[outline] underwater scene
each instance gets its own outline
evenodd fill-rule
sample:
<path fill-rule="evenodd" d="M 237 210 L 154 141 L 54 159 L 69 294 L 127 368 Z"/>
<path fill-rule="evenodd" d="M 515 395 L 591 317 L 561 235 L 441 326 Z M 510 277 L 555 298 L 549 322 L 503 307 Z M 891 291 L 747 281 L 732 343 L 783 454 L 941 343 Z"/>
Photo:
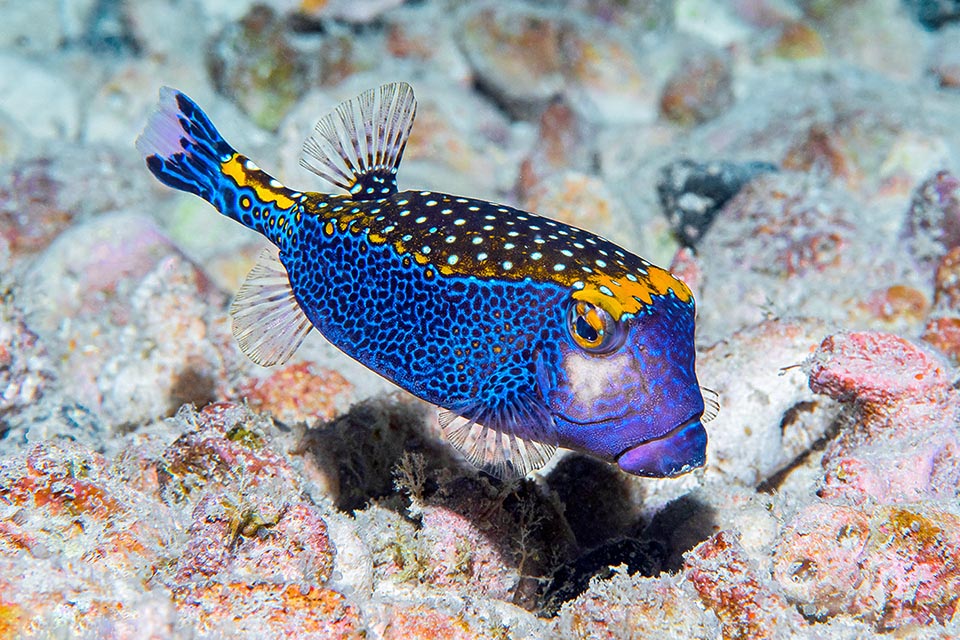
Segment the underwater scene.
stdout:
<path fill-rule="evenodd" d="M 960 0 L 0 0 L 0 638 L 749 639 L 959 638 L 960 618 Z"/>

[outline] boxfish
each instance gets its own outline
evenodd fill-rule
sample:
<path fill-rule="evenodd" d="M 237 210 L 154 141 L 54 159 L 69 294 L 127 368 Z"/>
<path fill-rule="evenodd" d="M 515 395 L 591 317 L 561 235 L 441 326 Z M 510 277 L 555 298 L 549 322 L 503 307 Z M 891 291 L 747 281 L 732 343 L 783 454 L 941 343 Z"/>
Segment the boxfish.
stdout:
<path fill-rule="evenodd" d="M 695 301 L 689 287 L 671 273 L 591 232 L 503 204 L 424 190 L 399 191 L 396 175 L 415 119 L 416 102 L 411 85 L 399 81 L 371 89 L 342 104 L 319 121 L 304 144 L 300 163 L 334 187 L 338 193 L 298 191 L 284 186 L 227 143 L 204 112 L 187 95 L 167 86 L 136 144 L 152 174 L 164 185 L 200 196 L 226 216 L 263 235 L 276 248 L 264 251 L 240 288 L 231 307 L 232 330 L 241 350 L 258 365 L 273 366 L 288 360 L 313 328 L 342 352 L 412 394 L 438 407 L 442 435 L 470 461 L 495 477 L 520 477 L 547 464 L 559 446 L 615 463 L 626 473 L 650 477 L 675 477 L 705 464 L 707 435 L 703 425 L 719 408 L 713 393 L 699 386 L 695 368 Z"/>

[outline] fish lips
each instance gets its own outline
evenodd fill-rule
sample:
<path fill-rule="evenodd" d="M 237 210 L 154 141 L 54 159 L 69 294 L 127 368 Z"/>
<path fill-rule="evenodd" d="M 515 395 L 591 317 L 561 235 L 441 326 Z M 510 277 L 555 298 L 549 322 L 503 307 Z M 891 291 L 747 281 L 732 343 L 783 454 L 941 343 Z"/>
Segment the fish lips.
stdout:
<path fill-rule="evenodd" d="M 628 449 L 617 456 L 617 463 L 622 470 L 634 475 L 657 478 L 678 476 L 703 466 L 706 459 L 707 434 L 698 415 L 658 438 L 646 441 Z"/>

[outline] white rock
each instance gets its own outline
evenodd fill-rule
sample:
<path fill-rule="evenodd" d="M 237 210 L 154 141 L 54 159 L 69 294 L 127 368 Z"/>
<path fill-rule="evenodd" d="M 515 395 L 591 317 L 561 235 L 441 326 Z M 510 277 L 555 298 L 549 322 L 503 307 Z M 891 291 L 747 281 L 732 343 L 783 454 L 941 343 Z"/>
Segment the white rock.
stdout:
<path fill-rule="evenodd" d="M 0 54 L 0 112 L 4 112 L 27 133 L 39 138 L 55 138 L 71 140 L 78 138 L 80 128 L 80 101 L 74 84 L 63 74 L 45 65 L 12 54 Z"/>
<path fill-rule="evenodd" d="M 808 388 L 807 377 L 799 366 L 819 344 L 827 332 L 825 325 L 817 320 L 769 320 L 739 332 L 704 352 L 698 360 L 698 377 L 702 384 L 719 392 L 721 408 L 719 415 L 705 425 L 709 438 L 705 476 L 707 482 L 734 482 L 754 486 L 785 467 L 810 448 L 814 442 L 826 433 L 836 414 L 836 404 L 815 394 Z"/>

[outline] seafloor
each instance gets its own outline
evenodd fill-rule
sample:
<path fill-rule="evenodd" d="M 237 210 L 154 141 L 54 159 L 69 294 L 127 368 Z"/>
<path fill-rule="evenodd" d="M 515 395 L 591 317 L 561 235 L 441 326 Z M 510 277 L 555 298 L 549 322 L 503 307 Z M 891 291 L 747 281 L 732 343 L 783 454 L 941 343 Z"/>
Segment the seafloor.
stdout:
<path fill-rule="evenodd" d="M 177 638 L 955 638 L 960 636 L 960 397 L 955 387 L 960 356 L 960 26 L 957 0 L 548 0 L 535 3 L 377 0 L 33 0 L 0 2 L 0 637 Z M 435 412 L 311 336 L 289 366 L 264 370 L 243 358 L 230 334 L 228 304 L 264 242 L 196 198 L 162 187 L 149 175 L 133 144 L 163 85 L 179 87 L 205 106 L 228 140 L 284 182 L 305 190 L 323 186 L 298 166 L 299 145 L 318 116 L 363 89 L 398 79 L 414 85 L 421 107 L 400 175 L 401 188 L 429 188 L 510 203 L 596 231 L 684 277 L 698 296 L 699 379 L 722 397 L 705 468 L 677 479 L 642 480 L 586 456 L 567 454 L 522 482 L 504 484 L 478 474 L 437 437 Z"/>

